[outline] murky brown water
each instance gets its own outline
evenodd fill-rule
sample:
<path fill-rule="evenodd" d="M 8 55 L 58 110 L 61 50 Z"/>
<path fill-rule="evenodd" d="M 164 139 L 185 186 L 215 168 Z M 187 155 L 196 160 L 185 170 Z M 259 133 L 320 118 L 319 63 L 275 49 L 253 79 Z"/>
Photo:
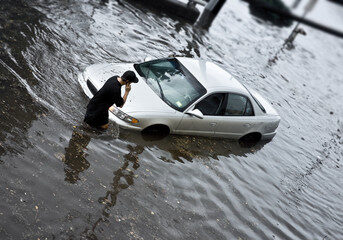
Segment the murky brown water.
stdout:
<path fill-rule="evenodd" d="M 236 0 L 228 1 L 209 31 L 201 31 L 188 24 L 130 4 L 124 1 L 38 1 L 0 0 L 0 175 L 0 239 L 251 239 L 343 239 L 342 143 L 343 119 L 343 40 L 303 26 L 308 35 L 296 37 L 294 49 L 280 51 L 275 62 L 268 64 L 278 51 L 293 27 L 281 28 L 263 22 L 250 15 L 247 3 Z M 282 117 L 278 133 L 273 141 L 250 148 L 241 148 L 237 142 L 185 136 L 170 136 L 158 142 L 143 138 L 140 134 L 119 130 L 114 123 L 106 134 L 86 131 L 80 126 L 88 101 L 77 81 L 77 74 L 90 64 L 109 61 L 120 62 L 139 62 L 147 56 L 162 57 L 173 54 L 211 60 L 225 67 L 242 82 L 258 90 L 271 101 Z"/>

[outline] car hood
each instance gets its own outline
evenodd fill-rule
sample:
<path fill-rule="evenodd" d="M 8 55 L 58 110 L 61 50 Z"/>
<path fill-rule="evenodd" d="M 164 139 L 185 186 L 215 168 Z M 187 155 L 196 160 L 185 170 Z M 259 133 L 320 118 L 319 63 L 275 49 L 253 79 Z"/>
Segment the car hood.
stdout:
<path fill-rule="evenodd" d="M 133 67 L 133 63 L 105 63 L 99 64 L 92 65 L 86 68 L 84 72 L 84 79 L 89 79 L 98 90 L 106 81 L 109 78 L 116 75 L 120 76 L 126 71 L 130 70 L 135 72 L 139 82 L 131 84 L 131 90 L 128 97 L 126 102 L 121 110 L 127 113 L 144 112 L 168 112 L 173 113 L 176 111 L 164 102 L 146 83 L 144 78 L 140 77 L 140 76 Z M 124 96 L 125 88 L 123 85 L 122 90 L 122 94 Z"/>
<path fill-rule="evenodd" d="M 136 76 L 139 78 L 139 82 L 135 84 L 131 84 L 131 90 L 127 99 L 127 100 L 122 109 L 122 111 L 129 113 L 142 112 L 165 112 L 163 113 L 169 112 L 174 113 L 175 111 L 160 98 L 147 84 L 143 78 Z M 124 94 L 124 86 L 122 91 Z"/>

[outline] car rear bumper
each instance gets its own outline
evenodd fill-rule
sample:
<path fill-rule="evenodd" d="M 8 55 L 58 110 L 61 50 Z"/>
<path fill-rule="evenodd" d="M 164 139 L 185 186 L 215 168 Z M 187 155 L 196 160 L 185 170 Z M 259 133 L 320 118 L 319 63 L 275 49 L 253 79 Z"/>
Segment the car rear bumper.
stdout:
<path fill-rule="evenodd" d="M 266 133 L 262 135 L 261 140 L 269 140 L 273 138 L 276 134 L 276 131 L 271 133 Z"/>

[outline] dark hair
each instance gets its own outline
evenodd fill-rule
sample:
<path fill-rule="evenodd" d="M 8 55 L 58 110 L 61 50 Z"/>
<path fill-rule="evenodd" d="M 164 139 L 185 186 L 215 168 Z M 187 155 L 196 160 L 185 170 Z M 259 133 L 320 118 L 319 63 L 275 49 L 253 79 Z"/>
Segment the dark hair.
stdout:
<path fill-rule="evenodd" d="M 133 71 L 126 71 L 122 76 L 121 78 L 125 81 L 134 82 L 132 83 L 137 83 L 138 81 L 138 79 Z"/>

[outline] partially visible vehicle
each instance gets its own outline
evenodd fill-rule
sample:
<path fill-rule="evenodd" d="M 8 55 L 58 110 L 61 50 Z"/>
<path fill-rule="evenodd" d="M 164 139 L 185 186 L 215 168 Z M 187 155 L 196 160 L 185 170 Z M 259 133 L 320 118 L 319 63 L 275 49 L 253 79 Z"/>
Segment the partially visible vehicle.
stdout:
<path fill-rule="evenodd" d="M 145 132 L 163 132 L 173 134 L 194 135 L 240 139 L 273 139 L 280 121 L 280 117 L 268 101 L 255 91 L 249 90 L 226 71 L 217 65 L 208 61 L 177 57 L 175 58 L 166 58 L 148 61 L 138 64 L 129 63 L 125 64 L 112 63 L 98 64 L 87 67 L 85 71 L 79 75 L 79 81 L 87 96 L 91 98 L 96 91 L 101 88 L 107 79 L 115 75 L 120 75 L 127 70 L 133 70 L 139 79 L 138 83 L 133 85 L 127 101 L 122 109 L 115 107 L 114 111 L 110 113 L 110 119 L 118 123 L 120 127 Z"/>

